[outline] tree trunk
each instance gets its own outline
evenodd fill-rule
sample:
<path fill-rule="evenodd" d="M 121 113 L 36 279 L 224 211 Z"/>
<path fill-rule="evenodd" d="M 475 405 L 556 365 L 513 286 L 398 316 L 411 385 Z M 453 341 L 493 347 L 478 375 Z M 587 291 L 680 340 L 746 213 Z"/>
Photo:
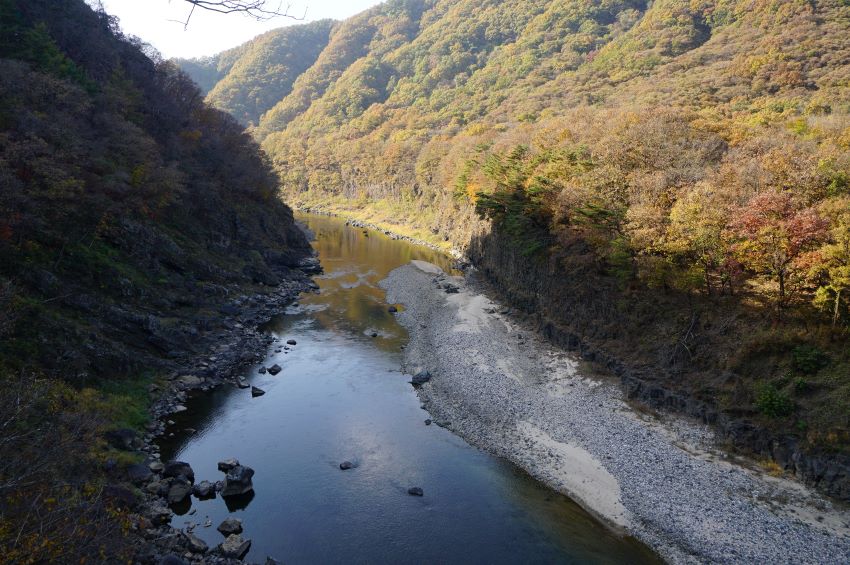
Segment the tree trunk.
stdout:
<path fill-rule="evenodd" d="M 841 290 L 837 288 L 836 293 L 834 311 L 833 322 L 832 324 L 834 328 L 838 324 L 840 309 L 840 302 Z"/>

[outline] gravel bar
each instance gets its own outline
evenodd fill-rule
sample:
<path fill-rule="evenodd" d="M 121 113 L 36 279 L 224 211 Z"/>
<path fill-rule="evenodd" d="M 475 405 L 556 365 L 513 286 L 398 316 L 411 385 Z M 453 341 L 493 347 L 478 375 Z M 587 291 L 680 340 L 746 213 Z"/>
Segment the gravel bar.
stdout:
<path fill-rule="evenodd" d="M 554 489 L 568 495 L 611 526 L 634 535 L 671 563 L 850 563 L 850 513 L 792 480 L 770 476 L 753 465 L 735 463 L 715 448 L 711 431 L 704 426 L 668 416 L 657 418 L 638 413 L 625 402 L 621 390 L 612 379 L 588 377 L 573 357 L 549 344 L 511 318 L 508 311 L 479 292 L 469 279 L 447 276 L 435 266 L 417 261 L 393 271 L 381 284 L 387 291 L 387 302 L 405 305 L 398 318 L 411 334 L 405 353 L 405 372 L 413 374 L 426 369 L 433 378 L 418 388 L 421 401 L 436 423 L 452 430 L 470 443 L 513 462 Z"/>

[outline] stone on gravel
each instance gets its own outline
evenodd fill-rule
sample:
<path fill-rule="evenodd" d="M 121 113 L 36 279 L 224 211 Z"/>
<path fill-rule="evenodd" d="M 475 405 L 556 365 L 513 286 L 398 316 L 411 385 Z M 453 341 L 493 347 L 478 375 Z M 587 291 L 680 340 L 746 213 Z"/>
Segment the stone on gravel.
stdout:
<path fill-rule="evenodd" d="M 411 380 L 411 383 L 415 385 L 421 385 L 426 383 L 430 381 L 432 377 L 430 373 L 426 370 L 423 370 L 414 375 Z"/>

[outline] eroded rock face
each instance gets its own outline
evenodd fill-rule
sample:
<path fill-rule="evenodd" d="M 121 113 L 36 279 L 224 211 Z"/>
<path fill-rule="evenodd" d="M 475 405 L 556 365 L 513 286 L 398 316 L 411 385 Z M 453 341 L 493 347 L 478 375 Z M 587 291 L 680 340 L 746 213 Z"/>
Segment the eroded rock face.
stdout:
<path fill-rule="evenodd" d="M 224 487 L 221 493 L 223 497 L 235 496 L 247 493 L 253 490 L 252 478 L 254 474 L 254 470 L 246 466 L 239 465 L 229 470 L 226 477 Z"/>
<path fill-rule="evenodd" d="M 218 547 L 223 556 L 233 559 L 242 559 L 250 549 L 251 543 L 251 539 L 243 539 L 241 535 L 238 534 L 234 534 L 227 537 L 227 539 Z"/>

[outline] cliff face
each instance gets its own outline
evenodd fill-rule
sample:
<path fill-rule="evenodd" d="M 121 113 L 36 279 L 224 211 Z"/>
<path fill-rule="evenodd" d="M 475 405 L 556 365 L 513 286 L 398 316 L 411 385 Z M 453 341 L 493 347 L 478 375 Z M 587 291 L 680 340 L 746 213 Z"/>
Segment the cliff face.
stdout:
<path fill-rule="evenodd" d="M 77 385 L 135 375 L 191 357 L 220 324 L 218 308 L 238 294 L 279 285 L 311 250 L 294 223 L 291 211 L 278 197 L 278 181 L 254 142 L 230 116 L 206 106 L 195 84 L 171 64 L 145 56 L 140 47 L 123 38 L 108 17 L 75 0 L 27 2 L 0 1 L 0 75 L 0 185 L 0 286 L 3 290 L 5 335 L 0 348 L 4 369 L 19 370 L 33 367 Z"/>

